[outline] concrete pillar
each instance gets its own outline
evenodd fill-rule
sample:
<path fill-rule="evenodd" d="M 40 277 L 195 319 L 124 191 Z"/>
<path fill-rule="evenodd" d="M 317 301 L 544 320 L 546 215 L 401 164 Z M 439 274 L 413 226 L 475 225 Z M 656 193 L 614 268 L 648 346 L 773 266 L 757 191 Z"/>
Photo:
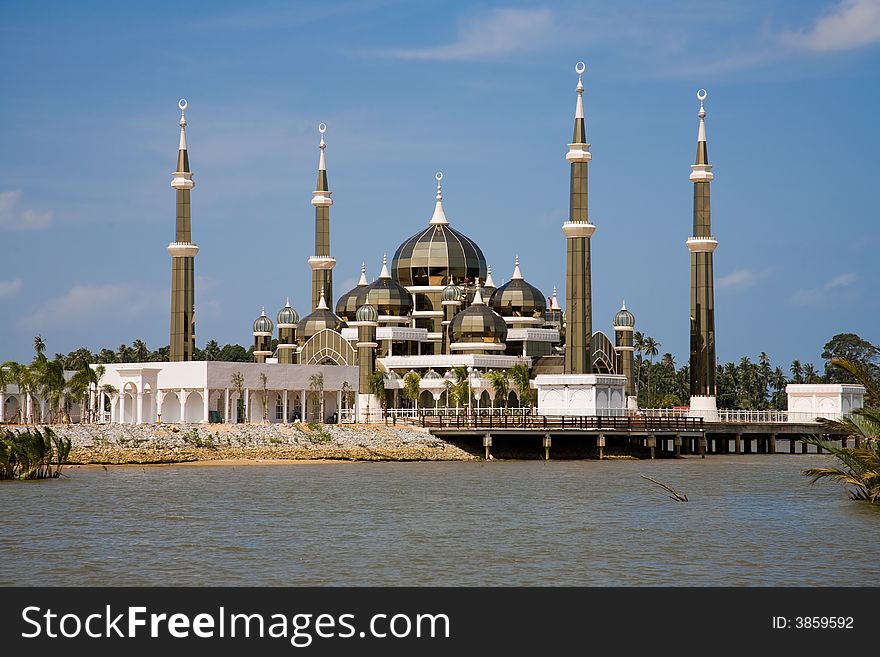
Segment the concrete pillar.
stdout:
<path fill-rule="evenodd" d="M 225 391 L 224 404 L 224 423 L 229 424 L 231 419 L 230 398 L 230 389 L 226 387 Z"/>
<path fill-rule="evenodd" d="M 185 414 L 186 392 L 182 387 L 179 391 L 179 402 L 180 410 L 179 419 L 179 423 L 182 424 L 185 422 Z"/>
<path fill-rule="evenodd" d="M 862 444 L 861 438 L 859 436 L 855 436 L 854 439 L 855 443 L 855 447 L 858 449 L 861 448 Z"/>
<path fill-rule="evenodd" d="M 282 423 L 287 424 L 289 420 L 289 413 L 288 415 L 289 405 L 288 392 L 286 388 L 283 392 L 282 405 L 283 403 L 283 418 Z"/>
<path fill-rule="evenodd" d="M 549 460 L 549 453 L 551 445 L 551 438 L 548 432 L 543 438 L 544 455 L 545 461 Z"/>
<path fill-rule="evenodd" d="M 770 454 L 776 454 L 776 446 L 777 434 L 771 434 L 769 438 L 769 450 L 768 450 Z"/>
<path fill-rule="evenodd" d="M 492 438 L 490 433 L 486 432 L 483 439 L 483 445 L 485 449 L 485 459 L 488 460 L 490 459 L 490 451 L 492 444 Z"/>
<path fill-rule="evenodd" d="M 110 414 L 110 422 L 112 423 L 117 421 L 116 409 L 117 407 L 117 396 L 112 396 L 110 400 L 110 407 L 111 405 Z"/>
<path fill-rule="evenodd" d="M 794 437 L 792 436 L 789 440 L 789 448 L 790 454 L 795 454 L 796 441 Z"/>
<path fill-rule="evenodd" d="M 245 422 L 250 422 L 250 392 L 249 388 L 244 388 L 244 406 L 243 410 Z"/>
<path fill-rule="evenodd" d="M 817 454 L 822 454 L 824 451 L 822 447 L 817 445 Z"/>
<path fill-rule="evenodd" d="M 698 451 L 701 457 L 701 458 L 705 458 L 707 443 L 707 439 L 705 435 L 704 435 L 699 438 L 698 445 Z"/>
<path fill-rule="evenodd" d="M 682 449 L 682 438 L 680 434 L 676 434 L 673 440 L 674 446 L 675 455 L 680 457 Z"/>
<path fill-rule="evenodd" d="M 140 390 L 136 394 L 136 415 L 135 424 L 139 425 L 143 423 L 143 394 Z"/>
<path fill-rule="evenodd" d="M 0 391 L 0 422 L 5 422 L 5 414 L 6 394 Z"/>
<path fill-rule="evenodd" d="M 801 444 L 801 453 L 803 454 L 807 454 L 808 452 L 808 447 L 807 443 L 802 441 Z"/>
<path fill-rule="evenodd" d="M 740 456 L 743 452 L 742 438 L 742 434 L 738 433 L 735 436 L 735 453 Z"/>
<path fill-rule="evenodd" d="M 202 422 L 207 424 L 210 420 L 210 405 L 209 407 L 210 390 L 207 388 L 203 388 L 203 417 Z"/>
<path fill-rule="evenodd" d="M 656 442 L 656 437 L 652 435 L 646 438 L 646 445 L 648 448 L 650 453 L 650 457 L 652 460 L 655 459 Z"/>
<path fill-rule="evenodd" d="M 342 412 L 342 391 L 338 389 L 337 394 L 336 407 L 337 419 L 341 418 Z M 416 404 L 417 406 L 417 399 Z"/>
<path fill-rule="evenodd" d="M 308 421 L 307 396 L 307 392 L 305 388 L 301 392 L 301 416 L 303 423 Z"/>
<path fill-rule="evenodd" d="M 604 434 L 599 434 L 597 437 L 596 442 L 599 460 L 603 460 L 604 456 L 604 450 L 606 443 Z"/>

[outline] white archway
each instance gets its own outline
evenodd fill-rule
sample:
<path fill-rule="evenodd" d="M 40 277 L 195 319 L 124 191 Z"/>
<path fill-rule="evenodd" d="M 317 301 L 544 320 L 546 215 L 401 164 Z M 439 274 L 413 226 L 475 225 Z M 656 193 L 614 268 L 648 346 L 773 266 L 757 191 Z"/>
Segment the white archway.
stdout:
<path fill-rule="evenodd" d="M 197 391 L 190 391 L 187 395 L 184 410 L 184 422 L 190 423 L 197 423 L 202 421 L 204 413 L 204 407 L 202 394 Z"/>

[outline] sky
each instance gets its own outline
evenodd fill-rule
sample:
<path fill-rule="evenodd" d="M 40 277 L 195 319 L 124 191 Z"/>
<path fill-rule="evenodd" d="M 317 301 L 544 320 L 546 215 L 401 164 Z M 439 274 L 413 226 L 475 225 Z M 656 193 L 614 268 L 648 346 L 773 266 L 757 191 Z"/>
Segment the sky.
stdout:
<path fill-rule="evenodd" d="M 452 225 L 480 244 L 498 285 L 510 277 L 517 254 L 525 278 L 549 295 L 555 285 L 564 299 L 565 241 L 560 228 L 568 213 L 569 166 L 565 159 L 576 106 L 574 63 L 583 59 L 587 132 L 591 145 L 589 216 L 598 229 L 592 240 L 593 327 L 610 333 L 612 317 L 624 299 L 641 329 L 684 364 L 689 340 L 689 256 L 684 243 L 692 231 L 692 184 L 688 181 L 698 128 L 696 90 L 705 87 L 709 157 L 716 175 L 712 188 L 718 358 L 721 363 L 766 351 L 778 365 L 796 359 L 818 363 L 823 344 L 835 333 L 852 332 L 880 344 L 880 276 L 876 154 L 880 149 L 880 0 L 806 0 L 623 2 L 197 2 L 6 2 L 0 7 L 0 359 L 30 360 L 34 335 L 42 334 L 50 354 L 145 340 L 152 349 L 168 343 L 171 265 L 165 246 L 174 239 L 175 195 L 170 183 L 177 156 L 179 97 L 189 100 L 187 139 L 196 188 L 192 191 L 192 233 L 196 244 L 196 340 L 251 344 L 251 323 L 262 307 L 273 317 L 288 296 L 302 317 L 309 312 L 314 213 L 310 204 L 318 158 L 318 122 L 326 122 L 328 178 L 333 195 L 331 237 L 336 295 L 355 285 L 363 261 L 371 281 L 402 241 L 425 226 L 433 213 L 436 171 L 443 170 L 444 209 Z"/>

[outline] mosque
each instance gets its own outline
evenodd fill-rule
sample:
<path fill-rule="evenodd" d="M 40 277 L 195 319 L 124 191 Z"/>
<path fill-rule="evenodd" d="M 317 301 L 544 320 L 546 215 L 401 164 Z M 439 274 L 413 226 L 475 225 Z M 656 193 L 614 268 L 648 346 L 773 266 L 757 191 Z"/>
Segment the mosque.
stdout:
<path fill-rule="evenodd" d="M 593 331 L 590 248 L 596 226 L 590 222 L 588 207 L 588 166 L 592 158 L 585 131 L 583 63 L 578 63 L 573 137 L 565 157 L 570 166 L 570 216 L 561 226 L 567 247 L 564 307 L 555 287 L 549 295 L 526 280 L 529 262 L 511 253 L 511 279 L 497 288 L 482 249 L 447 218 L 443 203 L 442 173 L 437 172 L 434 208 L 423 228 L 400 242 L 389 261 L 384 255 L 378 277 L 370 282 L 362 263 L 359 284 L 335 298 L 332 276 L 337 263 L 330 250 L 332 197 L 326 166 L 326 125 L 321 123 L 317 180 L 311 200 L 315 215 L 315 251 L 308 261 L 312 277 L 309 312 L 301 316 L 289 301 L 271 317 L 263 310 L 252 324 L 255 363 L 194 362 L 195 332 L 195 259 L 200 249 L 192 240 L 190 196 L 195 185 L 186 142 L 186 100 L 180 100 L 180 137 L 177 162 L 171 183 L 176 195 L 176 236 L 167 249 L 172 259 L 170 363 L 107 364 L 103 380 L 119 392 L 105 400 L 111 422 L 243 421 L 344 420 L 366 421 L 381 415 L 382 405 L 375 395 L 375 372 L 382 372 L 387 408 L 402 407 L 404 379 L 409 372 L 418 374 L 420 393 L 414 407 L 431 411 L 456 407 L 447 390 L 455 368 L 465 367 L 474 396 L 469 411 L 532 406 L 532 400 L 520 399 L 516 390 L 497 400 L 487 373 L 527 366 L 539 413 L 557 415 L 625 414 L 636 408 L 633 362 L 634 315 L 624 305 L 612 319 L 613 340 L 602 330 Z M 696 410 L 712 411 L 715 397 L 714 305 L 712 258 L 717 241 L 711 236 L 709 190 L 713 175 L 706 149 L 704 94 L 701 90 L 697 155 L 690 178 L 694 185 L 694 235 L 686 241 L 691 255 L 691 390 Z"/>

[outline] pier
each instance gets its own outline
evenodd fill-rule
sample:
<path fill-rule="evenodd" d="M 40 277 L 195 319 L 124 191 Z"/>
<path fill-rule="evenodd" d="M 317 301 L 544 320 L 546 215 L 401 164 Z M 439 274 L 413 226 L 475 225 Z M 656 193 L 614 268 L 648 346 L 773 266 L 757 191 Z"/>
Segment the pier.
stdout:
<path fill-rule="evenodd" d="M 388 413 L 386 421 L 413 424 L 426 428 L 436 437 L 481 447 L 486 459 L 498 452 L 521 454 L 526 458 L 593 458 L 603 459 L 610 453 L 639 451 L 649 458 L 685 456 L 775 454 L 814 454 L 823 452 L 822 448 L 803 442 L 806 437 L 821 436 L 825 440 L 847 446 L 848 435 L 830 430 L 813 419 L 790 417 L 782 412 L 728 412 L 710 420 L 673 413 L 651 413 L 587 416 L 550 416 L 520 412 L 516 414 L 487 411 L 460 413 L 421 411 L 415 412 L 411 409 L 394 409 Z"/>

